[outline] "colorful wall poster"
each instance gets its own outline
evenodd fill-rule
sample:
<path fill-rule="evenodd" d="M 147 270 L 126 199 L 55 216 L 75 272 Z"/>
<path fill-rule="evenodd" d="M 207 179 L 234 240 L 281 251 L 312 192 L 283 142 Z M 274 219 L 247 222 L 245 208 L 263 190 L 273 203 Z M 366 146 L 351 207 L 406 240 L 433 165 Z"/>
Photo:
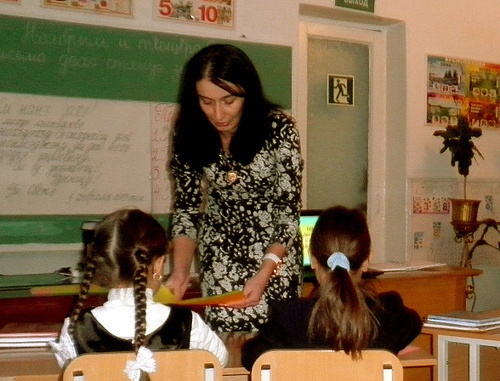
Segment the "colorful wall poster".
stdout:
<path fill-rule="evenodd" d="M 132 0 L 44 0 L 44 5 L 51 7 L 61 7 L 75 10 L 90 11 L 102 14 L 130 16 L 132 15 Z"/>
<path fill-rule="evenodd" d="M 432 56 L 428 56 L 427 101 L 427 115 L 426 122 L 429 124 L 444 127 L 457 124 L 458 116 L 467 116 L 473 127 L 500 129 L 500 64 L 496 64 L 462 59 Z"/>
<path fill-rule="evenodd" d="M 187 1 L 183 0 L 159 0 L 157 4 L 156 13 L 157 17 L 164 19 L 177 20 L 207 24 L 224 27 L 234 27 L 234 6 L 235 0 L 191 0 Z"/>

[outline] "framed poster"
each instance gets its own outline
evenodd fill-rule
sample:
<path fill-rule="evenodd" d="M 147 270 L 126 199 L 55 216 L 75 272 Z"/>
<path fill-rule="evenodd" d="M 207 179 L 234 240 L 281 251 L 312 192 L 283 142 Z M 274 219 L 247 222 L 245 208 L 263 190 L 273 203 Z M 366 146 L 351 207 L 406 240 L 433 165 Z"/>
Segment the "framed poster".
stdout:
<path fill-rule="evenodd" d="M 132 16 L 132 0 L 111 0 L 113 1 L 105 0 L 44 0 L 44 5 L 50 7 L 57 7 L 71 9 L 73 10 L 90 11 L 101 14 L 117 15 L 128 16 Z"/>
<path fill-rule="evenodd" d="M 435 126 L 445 127 L 449 125 L 457 125 L 458 116 L 462 115 L 468 117 L 472 126 L 484 128 L 500 129 L 500 64 L 496 64 L 462 59 L 432 56 L 428 56 L 427 99 L 427 110 L 426 123 Z"/>
<path fill-rule="evenodd" d="M 178 20 L 232 28 L 234 25 L 234 4 L 235 0 L 192 0 L 188 1 L 180 0 L 159 0 L 155 11 L 157 17 L 163 19 Z"/>

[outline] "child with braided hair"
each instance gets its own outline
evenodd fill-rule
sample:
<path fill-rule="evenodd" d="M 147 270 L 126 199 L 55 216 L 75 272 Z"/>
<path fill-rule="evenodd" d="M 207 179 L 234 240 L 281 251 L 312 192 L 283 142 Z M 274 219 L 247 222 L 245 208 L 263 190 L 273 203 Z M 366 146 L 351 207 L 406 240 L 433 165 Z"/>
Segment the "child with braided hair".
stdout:
<path fill-rule="evenodd" d="M 104 218 L 96 228 L 94 238 L 84 258 L 85 266 L 79 296 L 69 317 L 65 319 L 58 342 L 51 344 L 59 364 L 62 368 L 72 359 L 84 353 L 103 352 L 136 351 L 138 360 L 127 365 L 126 372 L 131 380 L 136 380 L 154 370 L 154 360 L 150 351 L 184 349 L 205 349 L 215 354 L 223 366 L 227 364 L 228 352 L 220 338 L 206 325 L 198 314 L 188 309 L 160 304 L 153 300 L 153 295 L 160 287 L 165 263 L 168 241 L 165 230 L 152 216 L 137 209 L 123 209 L 114 212 Z M 107 302 L 93 309 L 82 309 L 92 283 L 110 288 Z M 150 365 L 141 368 L 142 363 Z"/>
<path fill-rule="evenodd" d="M 371 240 L 365 216 L 360 210 L 346 208 L 342 206 L 334 206 L 322 212 L 312 232 L 310 245 L 311 263 L 320 286 L 318 295 L 312 298 L 300 299 L 277 303 L 272 306 L 268 322 L 262 326 L 256 336 L 242 345 L 242 364 L 249 370 L 261 354 L 270 349 L 299 349 L 304 348 L 331 349 L 349 354 L 354 358 L 358 358 L 363 349 L 375 348 L 388 350 L 396 354 L 410 343 L 420 332 L 423 323 L 417 312 L 405 306 L 400 295 L 395 291 L 373 294 L 362 278 L 362 273 L 368 269 Z"/>

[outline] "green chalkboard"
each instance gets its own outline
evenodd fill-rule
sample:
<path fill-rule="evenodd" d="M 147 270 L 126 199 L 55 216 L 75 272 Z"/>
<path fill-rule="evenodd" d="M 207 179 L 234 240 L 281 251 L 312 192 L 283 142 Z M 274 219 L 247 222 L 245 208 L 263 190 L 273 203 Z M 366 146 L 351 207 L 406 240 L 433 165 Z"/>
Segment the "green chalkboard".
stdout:
<path fill-rule="evenodd" d="M 291 47 L 236 41 L 226 41 L 190 36 L 88 25 L 0 15 L 0 92 L 9 93 L 62 96 L 66 97 L 176 103 L 180 75 L 186 61 L 202 47 L 215 42 L 229 42 L 243 49 L 250 57 L 259 71 L 267 97 L 287 109 L 291 109 Z M 33 243 L 51 244 L 81 243 L 81 225 L 83 221 L 102 218 L 102 216 L 59 216 L 56 209 L 54 215 L 32 216 L 0 216 L 0 245 L 13 245 Z M 168 229 L 169 216 L 157 216 Z"/>
<path fill-rule="evenodd" d="M 197 37 L 105 27 L 5 16 L 0 16 L 0 92 L 7 92 L 75 97 L 163 102 L 176 102 L 180 76 L 185 62 L 202 47 L 212 43 L 225 41 Z M 246 52 L 254 62 L 261 76 L 264 88 L 269 98 L 287 109 L 291 109 L 291 47 L 231 41 Z"/>
<path fill-rule="evenodd" d="M 104 216 L 80 215 L 64 216 L 56 215 L 44 216 L 4 216 L 0 218 L 0 244 L 5 245 L 16 245 L 30 243 L 57 244 L 69 244 L 82 242 L 82 232 L 81 227 L 83 222 L 88 221 L 100 221 Z M 155 215 L 155 217 L 162 225 L 168 231 L 170 227 L 170 215 Z"/>

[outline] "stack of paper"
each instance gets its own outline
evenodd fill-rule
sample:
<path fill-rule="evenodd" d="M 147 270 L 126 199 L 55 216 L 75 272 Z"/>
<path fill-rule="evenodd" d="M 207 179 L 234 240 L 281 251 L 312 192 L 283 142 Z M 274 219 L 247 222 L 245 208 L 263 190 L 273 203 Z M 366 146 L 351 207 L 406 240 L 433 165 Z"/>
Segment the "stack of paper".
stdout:
<path fill-rule="evenodd" d="M 429 315 L 424 323 L 424 327 L 462 330 L 480 332 L 491 331 L 489 330 L 500 329 L 500 309 L 494 309 L 479 312 L 467 311 L 456 311 L 444 314 L 436 315 Z"/>
<path fill-rule="evenodd" d="M 0 329 L 0 348 L 32 347 L 44 347 L 48 345 L 48 342 L 56 340 L 61 328 L 61 323 L 8 323 Z"/>

